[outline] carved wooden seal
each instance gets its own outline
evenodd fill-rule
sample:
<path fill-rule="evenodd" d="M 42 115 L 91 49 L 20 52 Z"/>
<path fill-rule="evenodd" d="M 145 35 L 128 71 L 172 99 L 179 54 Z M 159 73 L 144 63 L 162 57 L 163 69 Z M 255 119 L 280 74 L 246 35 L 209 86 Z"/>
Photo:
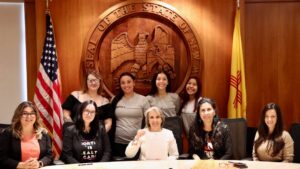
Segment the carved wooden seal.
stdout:
<path fill-rule="evenodd" d="M 84 71 L 96 70 L 100 72 L 104 80 L 104 90 L 111 96 L 115 93 L 118 86 L 118 78 L 120 74 L 125 71 L 133 73 L 136 77 L 136 91 L 146 95 L 150 88 L 150 82 L 153 75 L 157 70 L 164 70 L 172 77 L 172 90 L 178 93 L 184 89 L 184 85 L 190 76 L 201 76 L 202 64 L 203 57 L 199 41 L 189 23 L 171 6 L 163 2 L 157 1 L 143 0 L 145 1 L 127 1 L 113 6 L 102 13 L 88 33 L 83 48 L 82 58 Z"/>

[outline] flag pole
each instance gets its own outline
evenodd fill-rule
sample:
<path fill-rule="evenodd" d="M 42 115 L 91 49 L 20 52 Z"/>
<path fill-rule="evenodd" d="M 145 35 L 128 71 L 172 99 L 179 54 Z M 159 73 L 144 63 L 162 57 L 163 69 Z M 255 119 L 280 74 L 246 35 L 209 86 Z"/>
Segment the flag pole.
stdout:
<path fill-rule="evenodd" d="M 62 150 L 62 136 L 63 112 L 61 106 L 62 101 L 61 96 L 61 90 L 60 73 L 58 63 L 58 59 L 55 40 L 54 31 L 53 25 L 51 19 L 49 5 L 49 0 L 46 0 L 45 5 L 45 12 L 46 24 L 43 50 L 37 77 L 36 88 L 35 86 L 34 102 L 39 110 L 40 116 L 43 122 L 43 126 L 47 129 L 52 140 L 52 146 L 55 159 L 58 160 Z"/>
<path fill-rule="evenodd" d="M 246 94 L 245 74 L 243 56 L 243 52 L 241 36 L 240 21 L 240 4 L 241 0 L 236 0 L 236 8 L 234 24 L 233 36 L 232 43 L 231 62 L 230 81 L 229 95 L 228 104 L 228 118 L 246 118 L 247 117 L 246 112 L 247 101 Z"/>
<path fill-rule="evenodd" d="M 50 13 L 49 5 L 49 0 L 46 0 L 46 8 L 45 13 Z M 53 1 L 51 0 L 50 0 L 51 3 Z"/>

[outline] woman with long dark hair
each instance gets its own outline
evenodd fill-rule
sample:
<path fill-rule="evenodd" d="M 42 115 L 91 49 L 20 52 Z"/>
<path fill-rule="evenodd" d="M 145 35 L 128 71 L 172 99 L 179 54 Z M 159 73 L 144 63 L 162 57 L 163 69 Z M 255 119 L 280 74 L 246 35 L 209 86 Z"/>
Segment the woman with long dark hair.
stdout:
<path fill-rule="evenodd" d="M 202 159 L 221 159 L 223 160 L 232 158 L 232 140 L 231 140 L 229 127 L 225 123 L 220 121 L 217 115 L 217 108 L 216 103 L 212 99 L 206 98 L 202 98 L 198 104 L 198 106 L 194 124 L 190 129 L 189 140 L 189 153 L 191 157 L 194 154 L 198 155 Z"/>
<path fill-rule="evenodd" d="M 177 93 L 172 93 L 171 90 L 171 80 L 169 74 L 163 71 L 160 71 L 154 75 L 151 82 L 151 89 L 147 97 L 148 101 L 149 99 L 150 106 L 155 106 L 161 108 L 166 118 L 169 117 L 177 116 L 179 112 L 180 106 L 180 99 Z"/>
<path fill-rule="evenodd" d="M 255 136 L 253 148 L 253 161 L 274 161 L 291 162 L 293 161 L 294 151 L 293 140 L 290 135 L 287 131 L 283 130 L 283 123 L 282 114 L 280 108 L 277 104 L 273 103 L 268 103 L 263 109 L 261 114 L 260 121 L 257 132 Z"/>
<path fill-rule="evenodd" d="M 64 133 L 63 140 L 63 145 L 61 158 L 64 162 L 68 164 L 73 163 L 85 163 L 90 162 L 109 161 L 110 159 L 111 150 L 108 136 L 103 125 L 99 124 L 98 115 L 96 112 L 97 106 L 95 102 L 91 100 L 87 100 L 81 104 L 77 113 L 77 118 L 75 124 L 67 127 Z"/>
<path fill-rule="evenodd" d="M 183 124 L 185 131 L 185 132 L 188 137 L 190 127 L 193 125 L 197 110 L 197 104 L 201 99 L 201 85 L 200 80 L 196 77 L 190 77 L 188 80 L 186 86 L 185 84 L 185 89 L 182 94 L 182 102 L 180 114 L 182 118 Z"/>
<path fill-rule="evenodd" d="M 119 78 L 119 82 L 121 90 L 120 90 L 118 95 L 116 95 L 112 101 L 112 107 L 114 111 L 113 128 L 111 134 L 111 141 L 113 145 L 113 155 L 120 157 L 125 157 L 125 152 L 126 148 L 129 143 L 134 137 L 137 131 L 143 127 L 144 112 L 150 107 L 148 102 L 146 98 L 138 93 L 134 92 L 135 78 L 132 74 L 128 72 L 123 72 Z"/>

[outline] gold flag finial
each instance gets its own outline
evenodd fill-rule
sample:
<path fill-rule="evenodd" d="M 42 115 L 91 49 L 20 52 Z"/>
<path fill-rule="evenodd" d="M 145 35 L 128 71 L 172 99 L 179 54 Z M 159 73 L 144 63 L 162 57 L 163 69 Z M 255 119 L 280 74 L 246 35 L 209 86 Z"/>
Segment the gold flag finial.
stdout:
<path fill-rule="evenodd" d="M 50 9 L 49 10 L 49 0 L 46 0 L 46 13 L 49 13 Z M 51 3 L 52 0 L 50 0 Z"/>

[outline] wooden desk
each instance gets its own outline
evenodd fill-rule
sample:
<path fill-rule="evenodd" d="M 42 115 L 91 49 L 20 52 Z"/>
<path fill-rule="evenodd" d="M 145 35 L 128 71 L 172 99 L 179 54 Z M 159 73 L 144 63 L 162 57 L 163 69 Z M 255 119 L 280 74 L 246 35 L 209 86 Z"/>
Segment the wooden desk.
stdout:
<path fill-rule="evenodd" d="M 166 161 L 133 161 L 111 162 L 104 162 L 85 164 L 79 164 L 59 165 L 55 165 L 51 166 L 43 167 L 43 169 L 87 169 L 85 168 L 92 169 L 190 169 L 195 165 L 195 161 L 193 160 L 170 160 Z M 234 162 L 240 162 L 245 163 L 248 167 L 248 169 L 300 169 L 300 164 L 292 163 L 269 162 L 265 162 L 243 161 L 239 161 L 231 160 Z M 216 160 L 217 165 L 216 165 L 218 169 L 229 169 L 225 167 L 219 167 L 219 163 L 229 162 L 228 161 L 224 161 Z"/>

